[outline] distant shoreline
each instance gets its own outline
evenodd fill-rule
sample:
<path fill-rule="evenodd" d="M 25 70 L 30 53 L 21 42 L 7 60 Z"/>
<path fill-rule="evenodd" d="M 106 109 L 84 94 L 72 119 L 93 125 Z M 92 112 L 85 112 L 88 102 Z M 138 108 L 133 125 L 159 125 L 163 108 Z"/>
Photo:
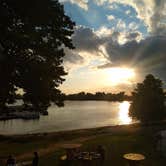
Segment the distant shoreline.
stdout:
<path fill-rule="evenodd" d="M 116 100 L 102 99 L 66 99 L 63 101 L 103 101 L 116 102 L 130 101 L 132 101 L 128 99 L 127 101 L 127 99 L 123 100 Z"/>
<path fill-rule="evenodd" d="M 122 128 L 127 128 L 140 127 L 140 125 L 138 124 L 126 124 L 128 125 L 123 125 L 107 126 L 100 127 L 88 128 L 81 129 L 67 130 L 62 131 L 48 132 L 41 132 L 35 133 L 19 134 L 0 134 L 0 138 L 4 137 L 9 138 L 29 138 L 27 139 L 31 138 L 44 137 L 42 136 L 46 137 L 53 137 L 51 136 L 56 137 L 54 136 L 58 137 L 67 136 L 72 134 L 73 135 L 85 135 L 89 133 L 98 134 L 106 133 L 111 130 L 117 130 L 117 131 Z"/>
<path fill-rule="evenodd" d="M 165 128 L 166 126 L 166 121 L 162 121 L 164 122 L 154 122 L 143 124 L 139 123 L 127 124 L 123 125 L 107 126 L 99 127 L 87 128 L 81 129 L 65 130 L 63 131 L 47 132 L 29 133 L 25 134 L 0 134 L 0 138 L 3 137 L 11 137 L 22 138 L 26 137 L 33 138 L 46 136 L 50 137 L 51 136 L 59 136 L 57 137 L 64 135 L 70 135 L 77 134 L 75 135 L 82 134 L 90 133 L 97 134 L 106 133 L 111 131 L 118 132 L 123 129 L 124 130 L 126 130 L 136 128 L 150 128 L 157 127 Z"/>

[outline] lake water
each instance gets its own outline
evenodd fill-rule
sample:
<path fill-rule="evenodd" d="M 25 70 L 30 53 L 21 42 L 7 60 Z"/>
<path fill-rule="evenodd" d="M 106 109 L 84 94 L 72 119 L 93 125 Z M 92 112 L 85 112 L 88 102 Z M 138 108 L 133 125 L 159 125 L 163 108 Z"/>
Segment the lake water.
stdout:
<path fill-rule="evenodd" d="M 25 134 L 29 133 L 48 132 L 68 130 L 77 129 L 89 128 L 106 126 L 132 123 L 132 121 L 128 115 L 128 109 L 130 105 L 128 101 L 120 102 L 98 101 L 66 101 L 65 103 L 65 107 L 59 108 L 57 106 L 53 105 L 48 109 L 49 115 L 47 116 L 43 116 L 38 120 L 18 120 L 20 119 L 12 120 L 0 121 L 0 134 Z"/>

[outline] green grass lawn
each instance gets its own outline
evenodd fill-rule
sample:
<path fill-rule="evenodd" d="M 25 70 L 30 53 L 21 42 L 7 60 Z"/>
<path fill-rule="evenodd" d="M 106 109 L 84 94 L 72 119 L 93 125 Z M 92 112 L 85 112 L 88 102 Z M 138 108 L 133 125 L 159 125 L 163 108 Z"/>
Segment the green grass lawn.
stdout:
<path fill-rule="evenodd" d="M 140 153 L 145 155 L 146 156 L 146 160 L 142 161 L 141 165 L 146 166 L 164 166 L 166 162 L 166 158 L 161 157 L 159 153 L 154 150 L 153 145 L 153 140 L 151 136 L 147 135 L 142 135 L 144 136 L 138 135 L 121 135 L 119 136 L 108 135 L 104 136 L 100 136 L 93 140 L 88 141 L 83 145 L 82 150 L 86 150 L 93 151 L 93 149 L 99 145 L 103 145 L 105 147 L 106 151 L 106 159 L 104 165 L 107 166 L 113 165 L 116 166 L 124 166 L 128 163 L 123 159 L 123 154 L 132 152 L 135 153 Z M 44 158 L 41 158 L 41 166 L 46 166 L 47 164 L 45 163 L 50 163 L 50 165 L 59 165 L 58 162 L 59 157 L 64 153 L 62 152 L 55 152 L 54 154 L 49 156 L 45 156 Z"/>
<path fill-rule="evenodd" d="M 160 153 L 155 150 L 154 134 L 159 129 L 153 128 L 146 127 L 148 128 L 138 128 L 136 129 L 132 128 L 132 131 L 127 129 L 121 129 L 117 132 L 108 131 L 104 133 L 98 134 L 97 133 L 96 137 L 87 141 L 83 142 L 83 146 L 81 148 L 82 151 L 93 151 L 99 145 L 103 145 L 106 151 L 106 157 L 105 161 L 104 166 L 108 166 L 112 165 L 117 166 L 126 166 L 126 162 L 123 158 L 124 153 L 140 153 L 146 156 L 146 159 L 140 164 L 143 166 L 164 166 L 166 162 L 166 158 L 162 157 Z M 21 139 L 22 141 L 18 139 L 1 139 L 0 146 L 0 156 L 4 155 L 13 154 L 17 155 L 18 154 L 35 150 L 39 148 L 45 148 L 52 143 L 59 140 L 60 141 L 59 137 L 44 137 L 43 135 L 43 139 L 39 139 L 27 140 Z M 40 156 L 40 166 L 57 166 L 61 164 L 59 160 L 60 156 L 65 153 L 63 149 L 58 149 L 44 156 Z M 70 137 L 60 137 L 66 140 L 71 140 L 74 136 Z M 76 134 L 75 138 L 76 137 L 79 137 L 79 134 Z M 76 166 L 80 164 L 75 163 Z"/>

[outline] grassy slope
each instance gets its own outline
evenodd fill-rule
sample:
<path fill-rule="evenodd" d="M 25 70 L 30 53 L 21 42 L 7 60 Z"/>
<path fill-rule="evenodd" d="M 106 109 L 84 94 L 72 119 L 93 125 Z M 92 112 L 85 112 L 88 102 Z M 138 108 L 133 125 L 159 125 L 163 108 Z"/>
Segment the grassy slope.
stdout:
<path fill-rule="evenodd" d="M 81 130 L 68 132 L 64 132 L 40 135 L 18 136 L 4 137 L 0 137 L 0 156 L 5 157 L 9 154 L 13 154 L 19 158 L 19 155 L 29 152 L 32 153 L 32 152 L 42 148 L 47 149 L 52 146 L 53 148 L 44 155 L 40 155 L 40 166 L 46 166 L 49 164 L 51 166 L 59 165 L 59 156 L 65 152 L 60 148 L 56 148 L 53 144 L 60 144 L 66 141 L 70 142 L 70 140 L 75 140 L 71 142 L 79 142 L 83 137 L 94 136 L 86 141 L 82 141 L 83 145 L 82 150 L 92 150 L 98 146 L 96 145 L 103 145 L 106 150 L 106 158 L 105 165 L 112 165 L 121 166 L 126 165 L 126 161 L 122 158 L 123 154 L 133 152 L 141 153 L 146 156 L 146 160 L 141 164 L 148 166 L 164 166 L 166 162 L 166 158 L 161 157 L 159 153 L 155 151 L 154 146 L 154 134 L 158 131 L 162 129 L 166 129 L 166 125 L 162 126 L 158 125 L 156 126 L 142 127 L 135 125 L 130 125 L 132 126 L 112 127 L 100 128 L 96 129 L 86 130 Z M 30 158 L 25 156 L 26 160 Z"/>

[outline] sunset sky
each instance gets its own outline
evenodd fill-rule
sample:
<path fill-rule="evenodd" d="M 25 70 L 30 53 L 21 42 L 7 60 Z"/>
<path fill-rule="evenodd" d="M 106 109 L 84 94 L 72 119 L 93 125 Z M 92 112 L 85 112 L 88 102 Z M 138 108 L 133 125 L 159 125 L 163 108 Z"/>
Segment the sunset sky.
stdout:
<path fill-rule="evenodd" d="M 114 92 L 125 91 L 130 92 L 134 87 L 137 82 L 142 81 L 145 75 L 151 73 L 160 78 L 165 82 L 166 78 L 165 70 L 166 72 L 166 0 L 60 0 L 60 2 L 64 4 L 65 11 L 76 23 L 75 33 L 72 37 L 74 46 L 77 48 L 71 51 L 66 49 L 66 56 L 64 59 L 64 65 L 67 72 L 66 80 L 61 87 L 61 90 L 66 93 L 74 93 L 82 91 L 91 92 L 101 91 L 110 92 Z"/>

